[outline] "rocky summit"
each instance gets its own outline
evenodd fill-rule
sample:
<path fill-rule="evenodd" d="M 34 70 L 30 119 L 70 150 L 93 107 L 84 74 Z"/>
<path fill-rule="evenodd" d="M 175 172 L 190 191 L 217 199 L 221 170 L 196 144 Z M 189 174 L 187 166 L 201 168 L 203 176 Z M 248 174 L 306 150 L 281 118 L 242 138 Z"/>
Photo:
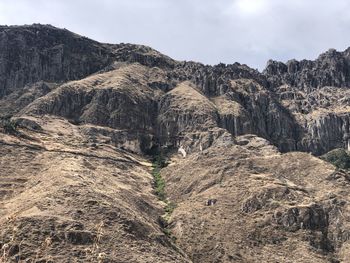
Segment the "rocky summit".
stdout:
<path fill-rule="evenodd" d="M 350 262 L 350 108 L 350 49 L 341 52 L 331 49 L 312 61 L 307 60 L 282 62 L 269 61 L 265 70 L 260 72 L 238 63 L 210 66 L 195 62 L 177 61 L 149 47 L 131 44 L 103 44 L 54 26 L 36 24 L 23 26 L 0 26 L 0 262 L 97 262 L 112 263 L 177 262 L 181 263 L 244 262 L 325 263 Z"/>

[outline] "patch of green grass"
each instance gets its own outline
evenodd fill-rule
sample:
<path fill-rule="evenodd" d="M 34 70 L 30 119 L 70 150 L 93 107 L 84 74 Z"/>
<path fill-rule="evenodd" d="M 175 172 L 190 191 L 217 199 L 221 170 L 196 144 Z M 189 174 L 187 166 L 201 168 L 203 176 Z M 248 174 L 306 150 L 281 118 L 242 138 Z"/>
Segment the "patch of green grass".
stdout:
<path fill-rule="evenodd" d="M 166 184 L 164 178 L 162 177 L 160 172 L 162 168 L 166 167 L 167 163 L 165 159 L 162 154 L 157 154 L 153 160 L 153 169 L 152 173 L 154 180 L 154 186 L 155 192 L 159 199 L 165 203 L 167 205 L 163 208 L 165 213 L 162 217 L 164 223 L 163 226 L 163 231 L 165 235 L 174 240 L 175 240 L 175 238 L 172 234 L 170 229 L 168 227 L 168 223 L 170 219 L 170 217 L 172 213 L 176 207 L 176 204 L 168 200 L 166 194 L 165 188 Z"/>
<path fill-rule="evenodd" d="M 167 163 L 162 151 L 161 151 L 156 155 L 154 156 L 153 161 L 153 169 L 152 173 L 154 180 L 155 190 L 156 194 L 160 200 L 166 202 L 165 184 L 165 180 L 162 177 L 160 173 L 160 170 L 168 165 L 167 164 Z"/>
<path fill-rule="evenodd" d="M 152 174 L 154 178 L 154 182 L 156 195 L 157 195 L 160 200 L 165 201 L 166 201 L 165 185 L 165 181 L 162 177 L 160 173 L 160 169 L 158 166 L 154 166 Z"/>

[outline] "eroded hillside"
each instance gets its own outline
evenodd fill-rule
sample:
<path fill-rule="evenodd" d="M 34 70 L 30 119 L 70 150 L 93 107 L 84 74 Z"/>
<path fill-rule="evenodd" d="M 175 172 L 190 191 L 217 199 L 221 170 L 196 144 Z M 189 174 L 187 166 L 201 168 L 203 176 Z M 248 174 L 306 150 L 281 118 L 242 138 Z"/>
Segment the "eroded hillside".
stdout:
<path fill-rule="evenodd" d="M 109 144 L 109 138 L 97 133 L 95 137 L 87 136 L 86 132 L 91 130 L 91 126 L 76 126 L 63 119 L 52 117 L 41 117 L 34 122 L 41 127 L 40 133 L 19 128 L 16 136 L 2 134 L 0 138 L 1 152 L 1 208 L 1 226 L 0 233 L 2 250 L 7 253 L 9 258 L 17 258 L 31 262 L 186 262 L 186 260 L 163 232 L 158 222 L 158 218 L 162 213 L 162 206 L 153 192 L 152 185 L 151 165 L 148 160 L 117 148 Z"/>
<path fill-rule="evenodd" d="M 193 62 L 176 61 L 148 47 L 128 44 L 103 44 L 51 26 L 34 25 L 30 26 L 0 27 L 0 148 L 0 234 L 1 262 L 284 262 L 350 262 L 348 190 L 350 173 L 316 157 L 336 148 L 347 148 L 350 140 L 349 52 L 328 51 L 315 61 L 269 62 L 263 74 L 242 64 L 208 66 Z"/>

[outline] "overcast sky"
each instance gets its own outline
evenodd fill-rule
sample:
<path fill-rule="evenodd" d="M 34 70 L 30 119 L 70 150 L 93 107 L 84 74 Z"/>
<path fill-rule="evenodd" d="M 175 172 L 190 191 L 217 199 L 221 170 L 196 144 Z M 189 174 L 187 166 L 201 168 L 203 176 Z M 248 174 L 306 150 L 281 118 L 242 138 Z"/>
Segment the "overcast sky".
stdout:
<path fill-rule="evenodd" d="M 39 23 L 50 24 L 67 29 L 99 41 L 113 43 L 126 42 L 148 45 L 178 60 L 192 60 L 209 64 L 241 62 L 255 68 L 263 69 L 268 59 L 286 61 L 293 58 L 300 59 L 315 59 L 320 53 L 332 48 L 343 50 L 350 46 L 350 0 L 0 0 L 0 24 L 11 25 Z"/>

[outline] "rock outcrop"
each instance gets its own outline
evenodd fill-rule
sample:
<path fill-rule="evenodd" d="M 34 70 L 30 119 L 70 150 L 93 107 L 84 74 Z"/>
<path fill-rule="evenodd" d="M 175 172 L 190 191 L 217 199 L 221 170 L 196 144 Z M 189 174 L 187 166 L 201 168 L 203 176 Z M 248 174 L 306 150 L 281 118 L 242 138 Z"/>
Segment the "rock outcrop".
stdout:
<path fill-rule="evenodd" d="M 26 107 L 21 111 L 27 115 L 40 115 L 49 114 L 64 117 L 77 124 L 86 123 L 113 128 L 121 131 L 125 131 L 139 139 L 139 149 L 146 150 L 151 147 L 153 132 L 155 127 L 157 107 L 156 99 L 158 90 L 156 91 L 146 84 L 152 78 L 152 74 L 160 78 L 157 74 L 162 75 L 156 70 L 152 70 L 138 64 L 131 65 L 121 64 L 114 70 L 94 75 L 83 80 L 70 82 L 59 87 L 49 94 L 40 98 Z M 133 72 L 137 72 L 140 74 L 130 77 Z"/>
<path fill-rule="evenodd" d="M 334 49 L 331 49 L 320 55 L 315 61 L 305 60 L 300 61 L 292 60 L 289 61 L 285 64 L 281 62 L 273 61 L 272 60 L 268 61 L 267 66 L 263 73 L 269 80 L 271 87 L 278 87 L 284 84 L 287 84 L 291 86 L 296 87 L 308 93 L 312 91 L 326 86 L 341 87 L 350 87 L 350 73 L 349 69 L 350 63 L 350 49 L 348 49 L 343 52 L 339 52 Z"/>
<path fill-rule="evenodd" d="M 80 79 L 101 69 L 108 65 L 111 61 L 110 52 L 108 48 L 96 42 L 72 33 L 67 30 L 58 30 L 51 26 L 34 25 L 30 26 L 16 26 L 8 27 L 4 26 L 0 27 L 0 70 L 1 74 L 0 83 L 0 99 L 11 92 L 28 84 L 40 81 L 55 82 L 63 82 L 74 79 Z"/>
<path fill-rule="evenodd" d="M 348 258 L 347 246 L 343 244 L 348 228 L 347 223 L 343 224 L 346 217 L 341 216 L 347 209 L 348 197 L 345 193 L 349 183 L 342 176 L 349 176 L 345 173 L 334 176 L 337 172 L 335 167 L 308 154 L 300 152 L 281 154 L 265 140 L 254 136 L 239 136 L 233 144 L 219 139 L 208 149 L 179 160 L 172 159 L 172 164 L 162 170 L 162 176 L 166 178 L 167 192 L 171 201 L 178 204 L 169 221 L 170 228 L 180 245 L 194 262 L 338 262 L 346 262 Z M 215 205 L 207 206 L 208 200 L 216 200 Z"/>
<path fill-rule="evenodd" d="M 350 49 L 340 52 L 332 49 L 321 55 L 314 61 L 303 60 L 299 61 L 293 60 L 289 61 L 285 64 L 280 62 L 273 61 L 269 61 L 266 68 L 263 73 L 267 78 L 269 82 L 269 87 L 279 95 L 282 103 L 292 112 L 301 127 L 297 149 L 303 151 L 309 151 L 315 154 L 322 154 L 335 148 L 342 147 L 347 148 L 349 135 L 349 102 L 350 96 L 348 87 L 350 87 Z"/>
<path fill-rule="evenodd" d="M 315 61 L 290 61 L 286 64 L 270 61 L 262 74 L 241 64 L 207 66 L 193 62 L 178 62 L 148 47 L 128 44 L 102 44 L 75 34 L 49 26 L 34 25 L 21 27 L 1 27 L 1 49 L 3 80 L 0 88 L 1 100 L 0 112 L 2 116 L 15 113 L 22 109 L 37 98 L 43 96 L 54 88 L 70 80 L 78 80 L 93 74 L 102 74 L 115 71 L 123 63 L 131 65 L 137 63 L 152 70 L 149 80 L 146 72 L 138 66 L 123 77 L 130 80 L 126 85 L 144 85 L 157 93 L 149 102 L 127 102 L 128 98 L 119 93 L 113 93 L 121 100 L 130 105 L 134 103 L 146 105 L 152 104 L 145 114 L 139 110 L 128 114 L 101 107 L 101 103 L 113 108 L 119 101 L 106 101 L 108 91 L 75 93 L 68 92 L 66 83 L 59 89 L 62 93 L 64 88 L 69 100 L 60 102 L 53 108 L 47 108 L 48 113 L 105 125 L 113 128 L 122 127 L 126 123 L 138 124 L 138 129 L 144 128 L 146 123 L 152 126 L 151 136 L 157 141 L 157 135 L 164 137 L 162 124 L 149 123 L 151 119 L 163 119 L 154 115 L 162 114 L 159 110 L 169 94 L 163 98 L 158 94 L 167 93 L 185 81 L 189 81 L 196 90 L 216 105 L 216 122 L 218 127 L 223 127 L 234 135 L 253 133 L 271 141 L 282 151 L 298 150 L 320 155 L 334 148 L 347 147 L 349 134 L 348 121 L 349 93 L 346 88 L 349 84 L 349 50 L 342 52 L 331 50 L 323 54 Z M 46 85 L 34 83 L 45 80 Z M 143 83 L 137 84 L 142 74 Z M 89 103 L 89 109 L 81 109 Z M 72 98 L 72 105 L 66 106 Z M 73 112 L 77 116 L 67 116 Z M 11 107 L 12 103 L 16 103 L 16 107 Z M 110 119 L 111 112 L 116 113 Z M 208 119 L 213 118 L 210 112 Z"/>

